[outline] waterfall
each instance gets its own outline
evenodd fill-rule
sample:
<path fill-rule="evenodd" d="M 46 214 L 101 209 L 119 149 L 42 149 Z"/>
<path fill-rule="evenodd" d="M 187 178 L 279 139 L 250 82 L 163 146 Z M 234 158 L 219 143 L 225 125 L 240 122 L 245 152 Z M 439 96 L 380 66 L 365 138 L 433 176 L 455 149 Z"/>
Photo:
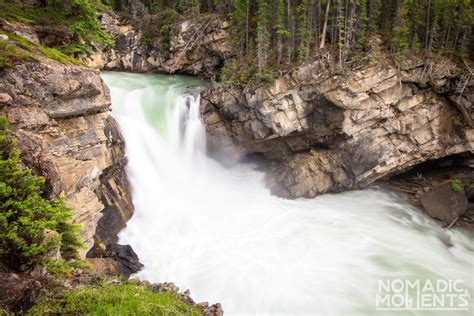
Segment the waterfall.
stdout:
<path fill-rule="evenodd" d="M 192 297 L 197 301 L 221 302 L 226 314 L 301 314 L 346 315 L 375 313 L 375 302 L 379 281 L 388 279 L 461 280 L 464 286 L 473 294 L 473 234 L 458 228 L 445 230 L 415 207 L 406 203 L 402 195 L 375 189 L 323 195 L 315 199 L 284 200 L 271 195 L 264 185 L 263 174 L 248 165 L 224 167 L 206 156 L 204 127 L 200 117 L 198 87 L 203 84 L 195 79 L 179 76 L 104 73 L 103 77 L 111 90 L 114 116 L 118 122 L 126 142 L 129 175 L 135 208 L 134 216 L 120 235 L 120 243 L 132 245 L 146 267 L 136 276 L 154 282 L 173 282 L 183 290 L 190 289 Z"/>

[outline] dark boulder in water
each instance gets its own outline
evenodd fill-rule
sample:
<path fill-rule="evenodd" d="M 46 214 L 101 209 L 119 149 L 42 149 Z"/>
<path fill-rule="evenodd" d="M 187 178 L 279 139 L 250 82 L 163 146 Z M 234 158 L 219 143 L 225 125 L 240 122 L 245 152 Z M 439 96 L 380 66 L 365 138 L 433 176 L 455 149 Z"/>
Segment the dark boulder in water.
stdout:
<path fill-rule="evenodd" d="M 111 244 L 104 247 L 103 244 L 97 243 L 87 254 L 87 258 L 111 258 L 115 260 L 119 265 L 120 273 L 127 277 L 131 276 L 130 275 L 139 271 L 143 268 L 143 264 L 139 262 L 139 258 L 130 245 Z"/>
<path fill-rule="evenodd" d="M 466 212 L 468 205 L 468 199 L 464 191 L 455 191 L 449 184 L 445 184 L 435 188 L 421 196 L 420 200 L 428 215 L 449 224 Z"/>

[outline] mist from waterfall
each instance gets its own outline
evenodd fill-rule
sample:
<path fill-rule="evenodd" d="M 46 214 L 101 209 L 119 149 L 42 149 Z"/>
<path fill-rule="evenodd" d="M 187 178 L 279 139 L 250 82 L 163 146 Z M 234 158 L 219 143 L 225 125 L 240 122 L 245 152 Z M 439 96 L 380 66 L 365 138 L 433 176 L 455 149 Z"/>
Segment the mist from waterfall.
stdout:
<path fill-rule="evenodd" d="M 394 279 L 424 280 L 461 279 L 472 295 L 474 286 L 473 275 L 473 234 L 458 228 L 445 231 L 418 209 L 406 203 L 403 196 L 376 189 L 324 195 L 314 199 L 285 200 L 271 195 L 265 187 L 262 174 L 250 165 L 222 166 L 205 155 L 205 131 L 199 112 L 199 88 L 203 83 L 190 77 L 177 76 L 104 73 L 103 77 L 111 90 L 113 111 L 125 139 L 128 170 L 135 208 L 134 216 L 120 235 L 120 244 L 131 244 L 146 267 L 136 276 L 154 282 L 173 282 L 183 290 L 190 289 L 192 297 L 197 301 L 221 302 L 225 314 L 301 314 L 346 315 L 375 313 L 375 297 L 379 280 Z M 449 315 L 466 312 L 454 311 Z"/>

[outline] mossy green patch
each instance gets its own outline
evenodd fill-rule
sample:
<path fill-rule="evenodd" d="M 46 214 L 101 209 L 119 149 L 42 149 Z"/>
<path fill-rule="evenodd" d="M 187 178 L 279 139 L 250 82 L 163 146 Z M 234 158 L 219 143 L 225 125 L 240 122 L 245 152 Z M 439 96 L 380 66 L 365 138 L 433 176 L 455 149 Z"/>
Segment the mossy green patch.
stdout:
<path fill-rule="evenodd" d="M 38 304 L 29 311 L 28 315 L 62 314 L 99 315 L 202 315 L 202 311 L 198 308 L 187 303 L 182 299 L 178 293 L 172 292 L 153 292 L 148 287 L 143 285 L 130 283 L 118 284 L 104 283 L 97 285 L 83 285 L 78 287 L 73 290 L 59 293 L 51 293 L 43 297 Z"/>
<path fill-rule="evenodd" d="M 453 180 L 451 180 L 450 184 L 452 189 L 457 192 L 462 192 L 464 190 L 463 185 L 461 181 L 457 179 Z"/>
<path fill-rule="evenodd" d="M 71 56 L 65 54 L 57 49 L 48 47 L 41 45 L 35 43 L 25 38 L 8 32 L 3 33 L 8 36 L 10 40 L 15 42 L 22 48 L 28 51 L 33 52 L 38 51 L 46 57 L 58 61 L 63 64 L 72 63 L 78 65 L 83 64 Z"/>
<path fill-rule="evenodd" d="M 30 54 L 23 51 L 17 48 L 6 41 L 0 40 L 0 70 L 6 69 L 11 67 L 18 62 L 23 61 L 37 61 L 37 59 Z"/>
<path fill-rule="evenodd" d="M 44 46 L 38 45 L 38 49 L 42 54 L 48 58 L 56 60 L 63 64 L 67 64 L 69 62 L 77 65 L 81 65 L 82 63 L 77 60 L 73 57 L 69 56 L 58 50 L 53 48 L 51 48 Z"/>

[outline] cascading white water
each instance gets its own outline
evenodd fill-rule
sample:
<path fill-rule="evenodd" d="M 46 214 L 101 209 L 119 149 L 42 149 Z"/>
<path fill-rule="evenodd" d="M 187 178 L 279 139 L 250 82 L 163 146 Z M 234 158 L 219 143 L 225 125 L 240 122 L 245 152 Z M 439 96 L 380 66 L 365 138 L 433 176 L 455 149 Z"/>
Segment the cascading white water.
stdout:
<path fill-rule="evenodd" d="M 404 201 L 399 195 L 374 189 L 321 196 L 315 199 L 285 200 L 272 196 L 263 184 L 263 175 L 245 164 L 225 168 L 206 156 L 204 128 L 199 116 L 199 98 L 197 93 L 190 94 L 188 87 L 201 84 L 197 80 L 179 76 L 104 73 L 103 77 L 111 89 L 114 116 L 119 124 L 126 142 L 126 154 L 129 160 L 128 169 L 135 208 L 134 216 L 120 235 L 120 242 L 132 245 L 146 267 L 138 274 L 140 278 L 156 282 L 171 281 L 183 289 L 189 288 L 195 301 L 221 302 L 226 314 L 302 314 L 345 315 L 374 314 L 378 280 L 393 279 L 426 280 L 447 279 L 461 280 L 472 295 L 473 286 L 473 235 L 460 229 L 445 230 Z M 450 315 L 470 312 L 452 311 Z"/>

